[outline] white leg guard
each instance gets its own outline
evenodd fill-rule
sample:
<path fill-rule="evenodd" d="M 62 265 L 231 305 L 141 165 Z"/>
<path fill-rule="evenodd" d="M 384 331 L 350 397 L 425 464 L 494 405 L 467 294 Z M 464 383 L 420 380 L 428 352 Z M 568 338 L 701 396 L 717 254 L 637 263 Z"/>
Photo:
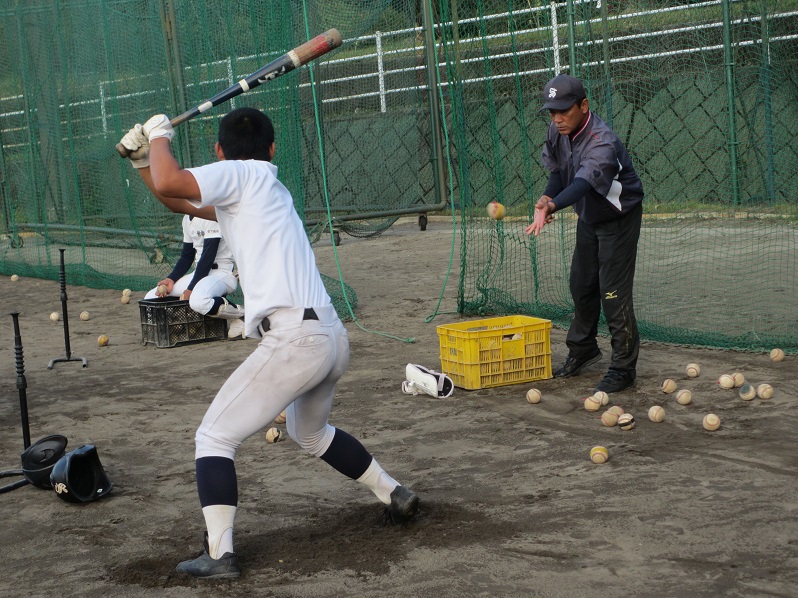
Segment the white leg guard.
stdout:
<path fill-rule="evenodd" d="M 433 371 L 418 365 L 411 364 L 407 364 L 406 369 L 406 379 L 402 385 L 402 389 L 405 394 L 417 395 L 423 392 L 437 398 L 443 398 L 448 397 L 452 394 L 454 387 L 452 380 L 447 375 Z"/>
<path fill-rule="evenodd" d="M 369 487 L 372 491 L 383 504 L 387 505 L 391 505 L 391 492 L 400 484 L 385 472 L 373 457 L 371 463 L 366 471 L 357 481 Z"/>
<path fill-rule="evenodd" d="M 239 319 L 244 317 L 244 307 L 234 305 L 228 302 L 226 298 L 222 298 L 223 302 L 219 307 L 217 313 L 212 316 L 213 317 L 224 319 L 233 320 Z"/>
<path fill-rule="evenodd" d="M 227 552 L 234 553 L 233 544 L 233 530 L 236 511 L 236 507 L 228 505 L 210 505 L 202 509 L 205 518 L 208 535 L 208 551 L 211 558 L 218 559 Z"/>

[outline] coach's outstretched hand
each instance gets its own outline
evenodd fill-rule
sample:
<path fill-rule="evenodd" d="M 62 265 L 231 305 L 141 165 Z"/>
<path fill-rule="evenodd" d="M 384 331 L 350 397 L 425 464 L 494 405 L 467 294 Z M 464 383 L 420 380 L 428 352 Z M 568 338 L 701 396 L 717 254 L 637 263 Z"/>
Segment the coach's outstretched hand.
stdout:
<path fill-rule="evenodd" d="M 120 144 L 130 151 L 127 157 L 131 160 L 132 165 L 137 169 L 144 168 L 149 166 L 149 141 L 142 131 L 142 124 L 137 124 L 125 134 L 120 141 Z"/>
<path fill-rule="evenodd" d="M 164 114 L 157 114 L 159 115 L 152 116 L 142 127 L 143 132 L 151 143 L 156 138 L 165 138 L 171 141 L 174 135 L 174 130 L 168 117 Z"/>

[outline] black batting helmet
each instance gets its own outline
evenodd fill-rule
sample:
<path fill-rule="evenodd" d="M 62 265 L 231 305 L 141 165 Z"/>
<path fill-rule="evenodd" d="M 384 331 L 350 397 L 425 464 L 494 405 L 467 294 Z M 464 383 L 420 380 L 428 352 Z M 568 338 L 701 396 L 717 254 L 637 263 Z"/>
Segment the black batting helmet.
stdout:
<path fill-rule="evenodd" d="M 83 445 L 62 457 L 54 466 L 50 476 L 52 487 L 60 498 L 69 502 L 83 503 L 96 500 L 106 495 L 111 491 L 112 485 L 103 468 L 94 445 Z"/>
<path fill-rule="evenodd" d="M 64 455 L 67 444 L 67 438 L 61 435 L 51 435 L 43 438 L 31 445 L 21 454 L 23 476 L 33 485 L 43 489 L 51 489 L 50 475 L 55 465 Z"/>

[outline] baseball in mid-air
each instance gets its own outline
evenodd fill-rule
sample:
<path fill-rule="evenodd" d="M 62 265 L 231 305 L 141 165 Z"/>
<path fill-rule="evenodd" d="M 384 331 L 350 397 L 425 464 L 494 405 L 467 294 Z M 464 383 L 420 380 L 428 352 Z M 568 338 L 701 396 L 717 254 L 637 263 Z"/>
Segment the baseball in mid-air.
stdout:
<path fill-rule="evenodd" d="M 770 358 L 772 361 L 777 363 L 783 361 L 785 357 L 785 352 L 779 348 L 775 348 L 770 351 Z M 13 281 L 13 276 L 12 279 Z"/>
<path fill-rule="evenodd" d="M 734 383 L 734 387 L 738 388 L 742 386 L 745 382 L 745 378 L 743 374 L 738 372 L 736 372 L 732 374 L 733 381 Z"/>
<path fill-rule="evenodd" d="M 266 434 L 266 438 L 267 442 L 272 443 L 279 442 L 282 438 L 282 431 L 278 428 L 271 427 L 267 430 Z"/>
<path fill-rule="evenodd" d="M 84 321 L 88 321 L 90 319 L 90 315 L 88 311 L 82 311 L 79 315 L 80 320 Z"/>
<path fill-rule="evenodd" d="M 534 404 L 540 403 L 542 396 L 541 392 L 538 389 L 532 388 L 526 392 L 526 398 L 529 403 Z"/>
<path fill-rule="evenodd" d="M 760 399 L 765 400 L 771 399 L 773 395 L 773 389 L 771 385 L 766 383 L 762 383 L 757 388 L 757 395 Z"/>
<path fill-rule="evenodd" d="M 735 385 L 733 376 L 728 374 L 724 374 L 719 377 L 718 382 L 721 387 L 725 389 L 732 389 Z"/>
<path fill-rule="evenodd" d="M 657 423 L 664 421 L 665 417 L 665 411 L 663 407 L 656 405 L 650 408 L 648 412 L 648 416 L 651 421 Z"/>
<path fill-rule="evenodd" d="M 97 342 L 100 347 L 108 346 L 109 342 L 109 337 L 106 335 L 100 335 L 98 338 Z"/>
<path fill-rule="evenodd" d="M 602 404 L 600 399 L 594 396 L 590 396 L 584 399 L 584 406 L 585 410 L 593 412 L 597 411 L 601 408 Z"/>
<path fill-rule="evenodd" d="M 677 402 L 681 405 L 689 405 L 692 401 L 692 392 L 688 389 L 680 389 L 675 396 Z"/>
<path fill-rule="evenodd" d="M 490 202 L 487 206 L 487 212 L 490 218 L 496 220 L 500 220 L 504 218 L 506 212 L 505 207 L 503 204 L 493 201 L 495 202 Z"/>
<path fill-rule="evenodd" d="M 601 420 L 602 424 L 608 427 L 613 427 L 618 423 L 619 415 L 609 410 L 604 412 L 601 416 Z"/>
<path fill-rule="evenodd" d="M 58 322 L 60 319 L 60 315 L 56 312 L 52 312 L 50 315 L 50 320 L 54 322 Z"/>
<path fill-rule="evenodd" d="M 635 420 L 632 414 L 628 413 L 624 413 L 619 417 L 618 421 L 618 425 L 621 430 L 627 431 L 633 429 L 635 426 Z"/>
<path fill-rule="evenodd" d="M 594 446 L 590 451 L 590 460 L 594 463 L 598 464 L 605 463 L 608 459 L 609 456 L 608 451 L 605 447 L 601 446 Z"/>
<path fill-rule="evenodd" d="M 676 390 L 677 386 L 676 382 L 672 379 L 667 379 L 662 382 L 661 387 L 662 392 L 669 394 L 674 392 Z"/>
<path fill-rule="evenodd" d="M 755 387 L 748 383 L 744 383 L 739 390 L 739 394 L 740 398 L 744 400 L 749 401 L 753 399 L 757 396 L 757 391 Z"/>
<path fill-rule="evenodd" d="M 601 406 L 606 406 L 609 402 L 609 396 L 606 392 L 602 391 L 596 391 L 593 396 L 601 401 Z"/>
<path fill-rule="evenodd" d="M 15 282 L 19 280 L 19 276 L 16 274 L 14 274 L 10 276 L 11 281 Z"/>
<path fill-rule="evenodd" d="M 286 421 L 286 412 L 284 411 L 274 418 L 274 423 L 279 424 L 284 424 Z"/>
<path fill-rule="evenodd" d="M 720 426 L 720 418 L 716 414 L 708 413 L 703 419 L 703 428 L 709 431 L 713 431 L 717 430 Z"/>
<path fill-rule="evenodd" d="M 694 378 L 699 376 L 701 370 L 699 365 L 695 363 L 689 363 L 686 367 L 686 372 L 688 377 Z"/>

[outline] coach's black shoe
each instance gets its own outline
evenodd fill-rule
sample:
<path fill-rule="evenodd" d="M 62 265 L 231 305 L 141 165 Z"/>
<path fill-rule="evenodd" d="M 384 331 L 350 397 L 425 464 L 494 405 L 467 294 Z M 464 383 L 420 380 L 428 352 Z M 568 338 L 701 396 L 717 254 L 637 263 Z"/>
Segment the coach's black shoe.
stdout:
<path fill-rule="evenodd" d="M 406 522 L 418 513 L 419 497 L 414 492 L 403 486 L 399 485 L 390 494 L 391 504 L 385 507 L 385 522 L 388 524 L 399 525 Z"/>
<path fill-rule="evenodd" d="M 595 388 L 595 392 L 602 391 L 608 393 L 618 392 L 627 388 L 633 385 L 636 377 L 634 372 L 610 369 L 602 381 Z"/>
<path fill-rule="evenodd" d="M 597 362 L 602 358 L 602 352 L 597 348 L 595 353 L 585 357 L 577 358 L 572 357 L 569 355 L 562 366 L 553 373 L 555 378 L 567 378 L 579 374 L 584 368 Z"/>
<path fill-rule="evenodd" d="M 204 548 L 202 552 L 197 558 L 179 563 L 176 568 L 176 572 L 185 573 L 197 578 L 212 579 L 231 579 L 240 577 L 240 568 L 238 558 L 236 554 L 228 552 L 224 554 L 218 559 L 211 558 L 208 552 L 207 535 L 207 531 L 203 540 Z"/>

